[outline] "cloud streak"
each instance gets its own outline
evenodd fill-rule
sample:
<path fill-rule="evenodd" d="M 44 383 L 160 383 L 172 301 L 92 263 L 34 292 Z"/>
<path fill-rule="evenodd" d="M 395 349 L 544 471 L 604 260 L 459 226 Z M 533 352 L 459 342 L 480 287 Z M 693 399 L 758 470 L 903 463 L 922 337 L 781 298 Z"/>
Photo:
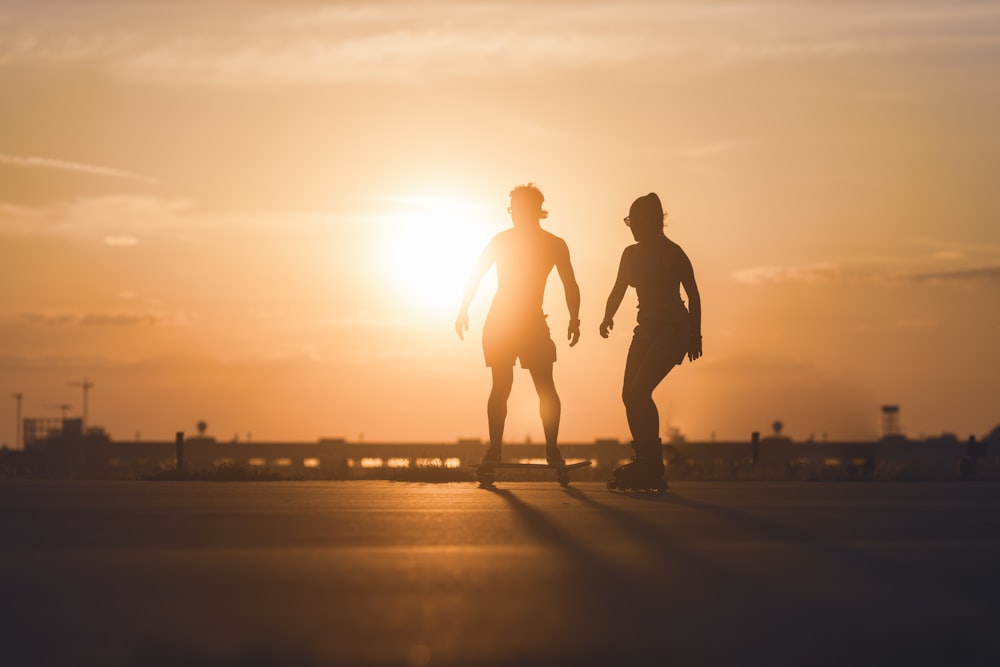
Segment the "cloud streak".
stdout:
<path fill-rule="evenodd" d="M 53 312 L 21 312 L 17 318 L 21 323 L 34 326 L 54 326 L 121 327 L 125 328 L 136 327 L 153 327 L 180 323 L 183 318 L 147 312 L 79 313 Z"/>
<path fill-rule="evenodd" d="M 813 264 L 795 265 L 766 265 L 739 270 L 732 273 L 731 277 L 738 283 L 754 286 L 767 284 L 798 283 L 813 284 L 841 282 L 850 274 L 858 275 L 858 271 L 848 271 L 843 265 L 833 262 L 822 262 Z"/>
<path fill-rule="evenodd" d="M 135 237 L 123 235 L 116 235 L 112 236 L 106 236 L 103 241 L 106 246 L 113 247 L 133 247 L 137 245 L 138 241 Z"/>
<path fill-rule="evenodd" d="M 976 268 L 959 270 L 916 273 L 908 276 L 908 281 L 916 283 L 935 284 L 970 285 L 1000 285 L 1000 266 L 988 266 Z"/>
<path fill-rule="evenodd" d="M 768 265 L 739 270 L 732 273 L 731 278 L 736 282 L 751 286 L 790 284 L 818 285 L 823 284 L 934 284 L 958 286 L 985 286 L 1000 285 L 1000 265 L 996 265 L 941 271 L 923 271 L 912 269 L 902 269 L 865 263 L 847 264 L 832 262 L 823 262 L 814 264 L 792 265 Z"/>
<path fill-rule="evenodd" d="M 231 86 L 387 81 L 410 82 L 438 78 L 526 75 L 571 70 L 586 72 L 602 67 L 628 67 L 636 63 L 732 65 L 790 59 L 852 58 L 871 53 L 930 52 L 968 52 L 1000 46 L 1000 8 L 987 3 L 910 3 L 905 6 L 829 3 L 741 3 L 595 2 L 582 4 L 559 2 L 499 2 L 471 3 L 439 0 L 427 2 L 384 2 L 362 5 L 294 5 L 276 9 L 254 5 L 234 18 L 231 5 L 204 3 L 195 17 L 170 3 L 147 3 L 141 13 L 116 10 L 114 3 L 105 6 L 97 20 L 70 12 L 53 20 L 39 16 L 24 25 L 0 27 L 0 66 L 37 63 L 92 65 L 131 80 L 156 83 Z"/>
<path fill-rule="evenodd" d="M 69 161 L 29 156 L 16 156 L 0 154 L 0 165 L 5 165 L 17 167 L 50 169 L 75 172 L 99 176 L 117 178 L 153 185 L 159 184 L 158 180 L 123 170 Z"/>
<path fill-rule="evenodd" d="M 141 234 L 160 233 L 164 230 L 181 227 L 183 214 L 189 207 L 188 201 L 129 195 L 76 198 L 36 207 L 19 206 L 0 203 L 0 235 L 17 236 L 40 236 L 59 237 L 80 240 L 98 240 L 106 245 L 119 247 L 136 245 Z"/>

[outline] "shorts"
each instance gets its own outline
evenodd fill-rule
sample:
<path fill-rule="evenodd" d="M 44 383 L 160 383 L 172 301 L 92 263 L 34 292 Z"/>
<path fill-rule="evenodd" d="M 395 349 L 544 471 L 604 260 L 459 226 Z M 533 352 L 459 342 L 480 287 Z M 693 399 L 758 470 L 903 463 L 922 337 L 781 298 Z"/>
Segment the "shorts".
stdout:
<path fill-rule="evenodd" d="M 689 350 L 692 336 L 689 323 L 685 321 L 652 325 L 640 325 L 635 328 L 626 363 L 626 375 L 632 375 L 643 365 L 664 374 L 674 366 L 681 364 Z"/>
<path fill-rule="evenodd" d="M 541 313 L 527 317 L 513 318 L 499 315 L 492 312 L 487 316 L 484 327 L 482 341 L 486 367 L 514 366 L 516 360 L 520 358 L 521 368 L 528 369 L 554 363 L 556 359 L 556 347 L 551 338 L 545 315 Z"/>

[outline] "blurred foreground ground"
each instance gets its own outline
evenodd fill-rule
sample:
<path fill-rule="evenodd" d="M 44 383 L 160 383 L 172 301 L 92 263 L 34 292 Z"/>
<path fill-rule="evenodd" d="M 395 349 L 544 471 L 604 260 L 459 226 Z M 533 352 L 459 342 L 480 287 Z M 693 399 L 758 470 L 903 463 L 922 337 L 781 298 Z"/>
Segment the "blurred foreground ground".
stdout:
<path fill-rule="evenodd" d="M 581 482 L 566 490 L 551 482 L 507 482 L 500 475 L 496 491 L 470 483 L 426 484 L 381 481 L 237 483 L 161 482 L 0 482 L 0 633 L 4 665 L 544 665 L 695 664 L 798 665 L 996 665 L 1000 654 L 1000 483 L 676 483 L 664 497 L 638 498 L 609 493 L 601 483 Z"/>

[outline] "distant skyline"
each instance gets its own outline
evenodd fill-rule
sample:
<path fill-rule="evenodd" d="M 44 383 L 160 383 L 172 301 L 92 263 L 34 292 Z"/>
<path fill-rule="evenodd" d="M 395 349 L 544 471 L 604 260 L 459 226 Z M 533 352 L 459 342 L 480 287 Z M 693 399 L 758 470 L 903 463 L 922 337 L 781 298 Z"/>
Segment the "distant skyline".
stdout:
<path fill-rule="evenodd" d="M 1000 5 L 981 2 L 519 2 L 232 2 L 2 0 L 0 14 L 0 397 L 0 441 L 14 444 L 15 393 L 26 417 L 58 416 L 63 403 L 82 413 L 82 395 L 69 382 L 93 380 L 88 419 L 117 438 L 167 439 L 204 419 L 220 440 L 252 433 L 254 439 L 443 441 L 486 437 L 485 399 L 490 385 L 478 342 L 492 288 L 485 284 L 472 308 L 470 334 L 460 343 L 452 328 L 468 270 L 482 246 L 507 224 L 507 192 L 531 180 L 546 194 L 547 228 L 567 240 L 582 290 L 582 339 L 571 351 L 560 337 L 568 316 L 553 276 L 546 309 L 558 346 L 556 381 L 563 399 L 562 439 L 628 438 L 619 382 L 634 317 L 634 297 L 622 306 L 610 341 L 596 333 L 621 251 L 632 240 L 621 221 L 634 197 L 656 190 L 669 214 L 667 232 L 691 257 L 704 301 L 704 358 L 675 370 L 657 393 L 661 417 L 692 440 L 743 439 L 780 419 L 791 438 L 867 439 L 879 435 L 881 404 L 899 404 L 905 435 L 985 435 L 1000 423 L 996 376 L 1000 366 L 1000 200 L 995 183 L 1000 167 Z M 509 441 L 542 440 L 530 379 L 517 374 L 508 423 Z"/>

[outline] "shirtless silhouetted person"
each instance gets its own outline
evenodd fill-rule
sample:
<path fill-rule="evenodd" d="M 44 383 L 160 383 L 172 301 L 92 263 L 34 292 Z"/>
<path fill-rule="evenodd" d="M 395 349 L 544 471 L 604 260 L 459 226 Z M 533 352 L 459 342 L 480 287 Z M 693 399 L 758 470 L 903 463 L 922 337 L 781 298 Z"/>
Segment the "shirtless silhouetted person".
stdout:
<path fill-rule="evenodd" d="M 515 360 L 520 359 L 521 366 L 529 371 L 539 398 L 548 461 L 559 466 L 563 462 L 557 444 L 561 405 L 553 380 L 553 365 L 556 360 L 556 347 L 551 338 L 542 307 L 547 276 L 555 266 L 563 285 L 570 318 L 567 336 L 571 347 L 578 342 L 580 334 L 579 310 L 580 295 L 566 243 L 560 238 L 542 229 L 539 222 L 548 215 L 541 207 L 545 197 L 537 187 L 530 183 L 514 188 L 510 194 L 511 228 L 496 235 L 481 254 L 465 292 L 465 296 L 455 323 L 456 333 L 464 339 L 463 332 L 468 330 L 468 309 L 486 272 L 496 263 L 498 286 L 483 329 L 483 348 L 486 365 L 492 369 L 492 387 L 487 406 L 490 445 L 483 461 L 499 461 Z"/>

